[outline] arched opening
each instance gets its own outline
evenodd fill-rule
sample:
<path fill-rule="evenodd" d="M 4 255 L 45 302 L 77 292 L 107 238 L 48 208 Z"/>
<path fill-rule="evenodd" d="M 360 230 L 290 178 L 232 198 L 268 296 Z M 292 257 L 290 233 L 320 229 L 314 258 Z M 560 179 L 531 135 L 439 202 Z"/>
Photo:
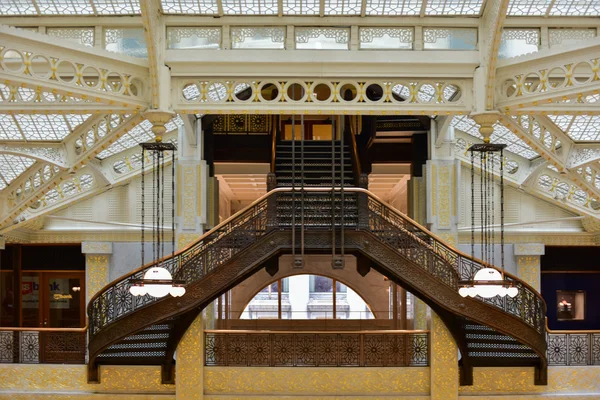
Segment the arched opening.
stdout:
<path fill-rule="evenodd" d="M 374 315 L 365 299 L 352 288 L 337 279 L 321 275 L 305 274 L 298 274 L 278 279 L 262 288 L 248 303 L 240 315 L 240 319 L 361 319 L 375 319 Z"/>

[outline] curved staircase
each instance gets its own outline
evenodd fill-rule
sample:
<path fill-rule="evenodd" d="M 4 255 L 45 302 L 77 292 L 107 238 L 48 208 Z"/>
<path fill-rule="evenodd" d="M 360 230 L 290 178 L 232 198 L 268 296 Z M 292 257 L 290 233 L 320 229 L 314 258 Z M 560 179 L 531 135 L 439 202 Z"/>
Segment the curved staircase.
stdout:
<path fill-rule="evenodd" d="M 344 245 L 347 252 L 367 261 L 373 267 L 423 300 L 439 314 L 451 331 L 461 352 L 462 384 L 470 384 L 472 366 L 515 365 L 531 365 L 537 368 L 536 383 L 544 384 L 546 379 L 545 304 L 539 293 L 517 278 L 506 274 L 520 290 L 516 298 L 462 298 L 458 293 L 458 282 L 462 279 L 471 279 L 478 270 L 484 267 L 482 263 L 446 245 L 432 233 L 384 203 L 368 191 L 360 188 L 346 188 L 343 201 L 358 205 L 350 212 L 344 212 Z M 98 380 L 98 364 L 124 364 L 163 365 L 163 382 L 173 382 L 173 353 L 184 332 L 201 310 L 217 297 L 268 264 L 269 259 L 292 251 L 292 226 L 287 212 L 281 213 L 281 204 L 288 201 L 293 188 L 277 188 L 209 232 L 195 243 L 163 261 L 164 267 L 170 270 L 176 279 L 183 279 L 187 284 L 187 294 L 180 298 L 133 297 L 129 292 L 129 279 L 139 279 L 153 264 L 149 264 L 113 282 L 98 293 L 88 305 L 89 327 L 89 380 Z M 331 223 L 331 191 L 326 188 L 305 188 L 304 194 L 314 204 L 330 204 L 318 213 L 305 215 L 304 242 L 306 253 L 322 253 L 334 245 L 331 233 L 324 224 Z M 345 209 L 340 196 L 335 196 L 333 210 Z M 341 247 L 341 235 L 337 235 L 335 246 Z M 299 234 L 294 245 L 299 246 Z"/>
<path fill-rule="evenodd" d="M 538 292 L 514 276 L 505 275 L 520 291 L 515 298 L 463 298 L 458 293 L 459 281 L 472 279 L 476 272 L 487 265 L 449 246 L 422 226 L 384 203 L 365 189 L 354 187 L 327 187 L 326 182 L 347 185 L 357 182 L 357 161 L 350 155 L 356 145 L 350 140 L 350 148 L 340 141 L 297 144 L 289 142 L 278 142 L 274 167 L 278 187 L 207 233 L 193 244 L 160 262 L 174 277 L 186 281 L 186 294 L 179 298 L 134 297 L 129 293 L 130 279 L 141 279 L 145 271 L 156 264 L 152 262 L 111 283 L 92 298 L 88 307 L 89 327 L 89 353 L 88 380 L 98 381 L 98 366 L 105 364 L 124 364 L 161 365 L 163 383 L 173 382 L 174 352 L 183 334 L 201 310 L 216 298 L 262 268 L 269 267 L 280 255 L 298 251 L 302 243 L 305 254 L 330 253 L 334 247 L 356 257 L 362 274 L 374 268 L 424 301 L 440 316 L 451 332 L 460 350 L 461 385 L 472 384 L 472 367 L 477 366 L 536 366 L 536 384 L 546 384 L 547 378 L 545 319 L 545 303 Z M 297 162 L 303 155 L 304 163 L 300 169 Z"/>

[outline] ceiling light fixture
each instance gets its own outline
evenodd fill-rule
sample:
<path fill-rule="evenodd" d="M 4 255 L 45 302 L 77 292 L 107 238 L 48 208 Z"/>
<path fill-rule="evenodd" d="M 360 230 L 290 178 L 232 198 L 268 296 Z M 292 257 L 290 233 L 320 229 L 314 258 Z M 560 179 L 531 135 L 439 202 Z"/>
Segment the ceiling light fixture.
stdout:
<path fill-rule="evenodd" d="M 503 180 L 504 166 L 504 160 L 503 151 L 506 145 L 489 143 L 489 136 L 484 143 L 472 145 L 468 150 L 471 154 L 471 254 L 475 257 L 475 233 L 476 197 L 479 197 L 480 219 L 480 229 L 481 251 L 480 258 L 487 266 L 477 271 L 471 280 L 460 282 L 459 294 L 463 297 L 473 297 L 492 298 L 498 296 L 503 297 L 508 296 L 512 298 L 518 295 L 518 288 L 514 286 L 512 282 L 505 279 L 504 268 L 504 184 Z M 496 213 L 496 186 L 499 186 L 500 196 L 500 270 L 492 267 L 495 261 L 496 233 L 494 229 L 494 221 Z M 475 166 L 477 157 L 479 162 L 480 177 L 479 182 L 479 193 L 475 194 Z M 494 167 L 499 167 L 500 173 L 499 182 L 495 182 Z"/>

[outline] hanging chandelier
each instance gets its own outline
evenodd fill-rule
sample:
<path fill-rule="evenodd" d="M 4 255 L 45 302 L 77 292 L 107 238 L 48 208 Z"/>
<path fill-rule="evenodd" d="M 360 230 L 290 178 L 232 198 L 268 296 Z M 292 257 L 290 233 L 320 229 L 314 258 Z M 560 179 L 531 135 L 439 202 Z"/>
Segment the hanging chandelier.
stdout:
<path fill-rule="evenodd" d="M 175 193 L 175 175 L 174 154 L 176 147 L 171 143 L 163 143 L 161 136 L 157 135 L 156 142 L 141 143 L 142 150 L 141 159 L 141 253 L 142 265 L 145 265 L 145 196 L 146 192 L 145 161 L 147 157 L 151 160 L 151 173 L 152 216 L 151 220 L 152 226 L 152 260 L 156 265 L 145 272 L 143 279 L 131 280 L 130 293 L 134 296 L 143 296 L 148 295 L 159 299 L 169 294 L 174 297 L 179 297 L 185 294 L 184 280 L 174 280 L 170 271 L 164 265 L 165 249 L 165 231 L 164 227 L 165 217 L 165 168 L 164 164 L 165 152 L 170 151 L 173 156 L 173 165 L 171 177 L 171 236 L 172 256 L 174 255 L 175 245 L 174 241 L 175 235 L 174 215 Z"/>
<path fill-rule="evenodd" d="M 512 298 L 518 295 L 518 289 L 509 281 L 505 280 L 504 265 L 504 181 L 503 177 L 504 171 L 504 160 L 503 151 L 506 145 L 489 143 L 489 137 L 485 143 L 472 145 L 468 150 L 471 156 L 471 255 L 475 258 L 475 233 L 476 197 L 479 198 L 480 232 L 481 248 L 480 259 L 488 266 L 477 271 L 472 280 L 460 282 L 459 294 L 463 297 L 473 297 L 492 298 L 498 296 L 503 297 L 508 296 Z M 495 229 L 496 199 L 496 186 L 499 186 L 500 228 L 500 270 L 490 267 L 495 263 L 496 233 Z M 479 196 L 475 192 L 475 170 L 477 161 L 479 161 L 480 178 L 479 183 Z M 493 172 L 495 168 L 499 168 L 500 174 L 498 183 Z"/>

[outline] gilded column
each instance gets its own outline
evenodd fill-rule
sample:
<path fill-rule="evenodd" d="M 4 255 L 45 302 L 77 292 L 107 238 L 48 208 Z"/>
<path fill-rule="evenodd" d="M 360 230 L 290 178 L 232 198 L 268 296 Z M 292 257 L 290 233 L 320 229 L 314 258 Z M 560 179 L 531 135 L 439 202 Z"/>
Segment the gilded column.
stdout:
<path fill-rule="evenodd" d="M 458 400 L 459 377 L 458 366 L 458 349 L 451 334 L 439 316 L 432 312 L 430 322 L 430 362 L 431 400 Z"/>
<path fill-rule="evenodd" d="M 86 305 L 95 294 L 106 285 L 109 283 L 109 258 L 112 253 L 112 242 L 82 242 L 82 253 L 86 255 Z"/>
<path fill-rule="evenodd" d="M 409 216 L 421 225 L 426 225 L 427 205 L 427 200 L 425 178 L 423 177 L 413 177 L 408 181 L 409 209 Z M 427 305 L 421 300 L 414 296 L 414 329 L 421 330 L 427 330 Z"/>
<path fill-rule="evenodd" d="M 177 357 L 176 372 L 176 400 L 199 400 L 203 399 L 204 389 L 203 385 L 204 347 L 204 342 L 203 321 L 201 316 L 198 316 L 185 333 L 177 348 L 176 357 Z"/>
<path fill-rule="evenodd" d="M 458 220 L 458 206 L 457 189 L 460 179 L 460 161 L 456 160 L 428 160 L 426 165 L 427 179 L 427 198 L 429 202 L 427 209 L 427 221 L 432 231 L 448 244 L 455 247 L 458 242 L 458 232 L 457 228 Z"/>
<path fill-rule="evenodd" d="M 516 258 L 517 270 L 518 276 L 527 283 L 539 292 L 540 291 L 541 271 L 541 257 L 545 252 L 545 248 L 544 244 L 528 243 L 514 244 L 514 253 Z"/>
<path fill-rule="evenodd" d="M 454 156 L 454 149 L 451 143 L 444 143 L 441 147 L 432 149 L 432 159 L 427 161 L 425 172 L 426 180 L 427 208 L 426 219 L 429 227 L 443 242 L 452 247 L 457 247 L 458 241 L 459 201 L 458 192 L 459 194 L 461 164 Z M 429 327 L 430 331 L 430 358 L 431 400 L 457 400 L 459 383 L 458 356 L 458 348 L 450 332 L 440 318 L 430 309 Z M 431 137 L 432 142 L 437 138 Z"/>

